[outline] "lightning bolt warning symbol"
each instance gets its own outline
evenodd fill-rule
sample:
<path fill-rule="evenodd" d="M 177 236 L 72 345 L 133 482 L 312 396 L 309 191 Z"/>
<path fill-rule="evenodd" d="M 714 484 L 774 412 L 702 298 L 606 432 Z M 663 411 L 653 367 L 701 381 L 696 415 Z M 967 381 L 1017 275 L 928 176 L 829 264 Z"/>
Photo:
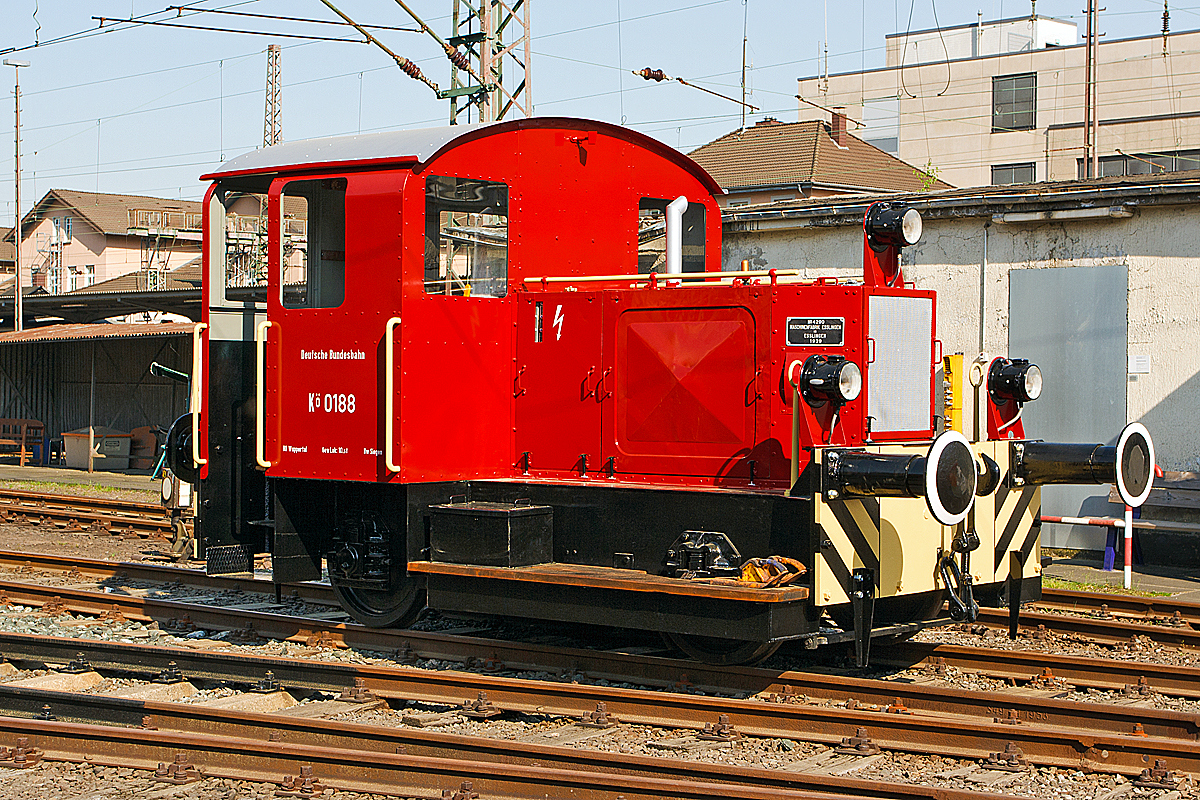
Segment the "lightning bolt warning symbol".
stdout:
<path fill-rule="evenodd" d="M 562 305 L 557 305 L 554 318 L 552 325 L 556 328 L 556 340 L 561 340 L 562 327 L 565 317 L 562 310 Z"/>

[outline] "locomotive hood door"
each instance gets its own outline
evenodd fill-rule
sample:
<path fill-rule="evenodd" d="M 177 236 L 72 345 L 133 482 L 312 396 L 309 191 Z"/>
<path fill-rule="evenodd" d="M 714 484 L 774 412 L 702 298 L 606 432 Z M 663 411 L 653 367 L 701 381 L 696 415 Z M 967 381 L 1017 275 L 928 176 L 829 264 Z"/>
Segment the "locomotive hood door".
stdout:
<path fill-rule="evenodd" d="M 373 480 L 386 477 L 383 410 L 386 376 L 383 365 L 389 319 L 399 316 L 398 262 L 399 198 L 396 172 L 342 175 L 316 175 L 275 179 L 269 193 L 270 286 L 267 321 L 256 326 L 259 385 L 260 462 L 273 476 Z"/>

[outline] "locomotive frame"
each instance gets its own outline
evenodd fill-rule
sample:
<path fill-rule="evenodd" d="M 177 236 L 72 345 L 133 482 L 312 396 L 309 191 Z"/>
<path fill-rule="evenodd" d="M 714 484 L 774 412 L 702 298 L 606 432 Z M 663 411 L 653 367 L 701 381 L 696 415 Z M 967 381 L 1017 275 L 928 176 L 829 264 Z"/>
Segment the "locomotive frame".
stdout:
<path fill-rule="evenodd" d="M 1041 483 L 1113 480 L 1137 503 L 1150 491 L 1154 447 L 1141 426 L 1118 447 L 1038 444 L 1025 438 L 1018 410 L 1030 397 L 1036 366 L 1002 359 L 977 364 L 977 404 L 989 433 L 973 443 L 956 431 L 939 432 L 934 410 L 939 360 L 935 294 L 904 282 L 898 251 L 920 237 L 920 215 L 900 205 L 875 204 L 865 218 L 862 280 L 803 279 L 798 270 L 721 271 L 719 187 L 695 162 L 651 138 L 605 123 L 559 117 L 289 143 L 241 155 L 212 174 L 204 208 L 204 318 L 196 329 L 192 412 L 171 431 L 171 469 L 199 484 L 198 530 L 210 574 L 248 571 L 255 553 L 270 552 L 277 583 L 319 579 L 323 564 L 347 611 L 367 625 L 408 625 L 427 606 L 451 613 L 524 617 L 660 631 L 691 656 L 720 664 L 764 659 L 784 641 L 856 640 L 858 662 L 866 663 L 871 637 L 909 633 L 934 619 L 947 597 L 955 618 L 972 618 L 978 603 L 1018 606 L 1040 595 L 1039 514 Z M 249 198 L 266 207 L 265 269 L 254 301 L 230 298 L 231 244 L 241 233 L 229 215 Z"/>

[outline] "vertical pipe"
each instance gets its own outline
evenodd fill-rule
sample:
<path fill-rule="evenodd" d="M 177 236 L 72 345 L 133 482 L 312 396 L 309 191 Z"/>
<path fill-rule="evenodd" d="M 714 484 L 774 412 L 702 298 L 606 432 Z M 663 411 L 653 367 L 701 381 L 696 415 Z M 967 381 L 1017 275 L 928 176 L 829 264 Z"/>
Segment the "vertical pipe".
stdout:
<path fill-rule="evenodd" d="M 667 205 L 665 222 L 666 228 L 666 274 L 682 274 L 682 217 L 689 205 L 686 197 L 680 196 Z"/>
<path fill-rule="evenodd" d="M 94 431 L 95 409 L 96 402 L 95 393 L 95 353 L 96 347 L 93 341 L 91 352 L 90 408 L 89 415 L 88 454 L 87 470 L 90 475 L 94 470 L 95 435 Z"/>
<path fill-rule="evenodd" d="M 1088 0 L 1086 20 L 1085 51 L 1085 70 L 1084 127 L 1084 177 L 1093 177 L 1092 172 L 1091 112 L 1092 70 L 1091 50 L 1092 32 L 1092 17 L 1091 12 L 1093 0 Z"/>
<path fill-rule="evenodd" d="M 1091 112 L 1092 134 L 1092 171 L 1094 177 L 1100 177 L 1098 161 L 1099 144 L 1098 139 L 1099 128 L 1098 89 L 1098 41 L 1100 33 L 1098 29 L 1098 15 L 1097 0 L 1090 0 L 1090 6 L 1093 19 L 1092 26 L 1093 33 L 1092 50 L 1092 67 L 1091 71 L 1092 87 L 1091 93 L 1092 107 Z"/>

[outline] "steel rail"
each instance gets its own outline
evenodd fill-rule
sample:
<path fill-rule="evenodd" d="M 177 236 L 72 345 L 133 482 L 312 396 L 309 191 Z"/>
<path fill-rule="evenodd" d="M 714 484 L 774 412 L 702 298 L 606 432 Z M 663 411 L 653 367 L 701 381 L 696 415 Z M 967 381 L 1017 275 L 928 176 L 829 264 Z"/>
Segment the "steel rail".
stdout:
<path fill-rule="evenodd" d="M 172 521 L 166 509 L 154 503 L 22 491 L 9 489 L 0 489 L 0 521 L 15 522 L 32 519 L 39 521 L 47 519 L 65 522 L 80 528 L 96 524 L 106 530 L 123 529 L 133 532 L 166 533 L 171 531 Z"/>
<path fill-rule="evenodd" d="M 482 693 L 500 711 L 583 717 L 603 702 L 609 713 L 626 722 L 660 727 L 697 730 L 723 717 L 741 733 L 766 738 L 785 738 L 835 746 L 864 729 L 881 749 L 977 760 L 1017 744 L 1032 764 L 1137 775 L 1156 759 L 1166 759 L 1168 768 L 1200 772 L 1200 741 L 1122 734 L 1113 735 L 1024 722 L 1016 725 L 944 715 L 882 713 L 856 709 L 721 698 L 559 682 L 543 682 L 487 675 L 257 656 L 115 642 L 93 642 L 20 634 L 0 634 L 0 648 L 8 657 L 23 661 L 67 663 L 82 649 L 93 668 L 150 675 L 174 663 L 186 676 L 243 683 L 270 672 L 282 686 L 337 692 L 354 683 L 395 702 L 412 700 L 454 708 L 473 701 Z"/>
<path fill-rule="evenodd" d="M 0 737 L 15 746 L 20 738 L 50 759 L 149 770 L 175 763 L 191 763 L 197 775 L 280 784 L 283 776 L 297 777 L 305 767 L 321 783 L 316 795 L 324 788 L 408 797 L 451 793 L 470 781 L 470 790 L 487 797 L 541 800 L 547 796 L 593 798 L 597 800 L 658 800 L 669 797 L 684 800 L 711 800 L 730 797 L 730 783 L 682 782 L 668 779 L 492 762 L 483 765 L 476 761 L 360 751 L 346 752 L 333 747 L 213 736 L 209 734 L 123 728 L 55 721 L 0 717 Z M 736 786 L 736 796 L 750 800 L 774 800 L 787 797 L 803 800 L 844 800 L 848 794 L 769 788 L 740 784 Z M 936 790 L 925 796 L 938 798 Z M 891 797 L 912 797 L 895 793 Z M 995 798 L 999 795 L 974 795 Z"/>
<path fill-rule="evenodd" d="M 1073 686 L 1115 691 L 1136 687 L 1142 681 L 1152 691 L 1183 698 L 1200 699 L 1200 667 L 1105 659 L 1037 652 L 982 648 L 910 641 L 876 649 L 872 653 L 872 664 L 908 668 L 924 664 L 933 667 L 948 667 L 1016 682 L 1030 681 L 1048 670 L 1056 677 Z"/>
<path fill-rule="evenodd" d="M 1157 623 L 1176 624 L 1184 623 L 1200 627 L 1200 603 L 1183 601 L 1170 597 L 1146 597 L 1056 589 L 1043 589 L 1041 599 L 1035 602 L 1036 606 L 1096 615 L 1103 620 L 1109 617 L 1099 616 L 1107 613 L 1118 619 L 1127 614 L 1131 621 L 1139 620 Z"/>
<path fill-rule="evenodd" d="M 343 623 L 333 623 L 274 613 L 0 581 L 0 593 L 32 606 L 62 601 L 74 610 L 92 614 L 120 612 L 124 618 L 173 626 L 183 619 L 202 628 L 249 631 L 258 636 L 326 646 L 341 644 L 369 650 L 406 653 L 406 658 L 433 658 L 494 665 L 497 670 L 522 669 L 536 670 L 555 669 L 593 679 L 599 678 L 698 691 L 697 679 L 709 690 L 767 695 L 787 704 L 804 698 L 839 703 L 854 702 L 865 711 L 907 710 L 925 714 L 947 714 L 991 720 L 999 717 L 1117 735 L 1133 731 L 1139 723 L 1151 735 L 1190 740 L 1200 738 L 1200 723 L 1194 715 L 1168 710 L 1073 702 L 1045 697 L 1031 697 L 964 690 L 942 685 L 935 686 L 843 676 L 732 667 L 721 668 L 657 657 L 522 644 L 452 635 L 374 629 Z M 1024 682 L 1036 677 L 1043 667 L 1057 663 L 1045 657 L 1019 678 Z M 1138 672 L 1111 689 L 1137 684 L 1147 665 L 1136 665 Z"/>
<path fill-rule="evenodd" d="M 1020 628 L 1027 630 L 1044 629 L 1061 635 L 1081 637 L 1098 643 L 1118 643 L 1129 642 L 1135 637 L 1142 637 L 1158 643 L 1200 649 L 1200 632 L 1188 625 L 1175 626 L 1123 620 L 1113 618 L 1107 619 L 1068 613 L 1042 612 L 1022 609 L 1019 620 Z M 980 608 L 978 621 L 990 627 L 1008 629 L 1009 619 L 1008 609 Z"/>
<path fill-rule="evenodd" d="M 210 576 L 200 570 L 154 563 L 116 562 L 68 556 L 16 552 L 0 550 L 0 569 L 25 573 L 34 571 L 63 573 L 68 576 L 92 579 L 99 583 L 125 579 L 165 584 L 174 584 L 232 592 L 244 592 L 272 596 L 278 586 L 282 597 L 301 599 L 313 603 L 335 606 L 339 604 L 330 585 L 311 582 L 278 585 L 269 580 L 238 575 L 224 575 Z"/>
<path fill-rule="evenodd" d="M 887 783 L 846 777 L 715 764 L 462 735 L 391 726 L 372 725 L 212 708 L 196 705 L 24 688 L 0 684 L 0 716 L 36 718 L 49 706 L 57 720 L 90 725 L 123 725 L 264 742 L 274 737 L 289 744 L 333 748 L 342 752 L 401 753 L 410 756 L 478 762 L 477 774 L 485 774 L 494 763 L 616 773 L 627 776 L 769 788 L 825 792 L 852 797 L 957 800 L 973 800 L 980 796 L 973 792 L 935 789 L 924 786 Z"/>

